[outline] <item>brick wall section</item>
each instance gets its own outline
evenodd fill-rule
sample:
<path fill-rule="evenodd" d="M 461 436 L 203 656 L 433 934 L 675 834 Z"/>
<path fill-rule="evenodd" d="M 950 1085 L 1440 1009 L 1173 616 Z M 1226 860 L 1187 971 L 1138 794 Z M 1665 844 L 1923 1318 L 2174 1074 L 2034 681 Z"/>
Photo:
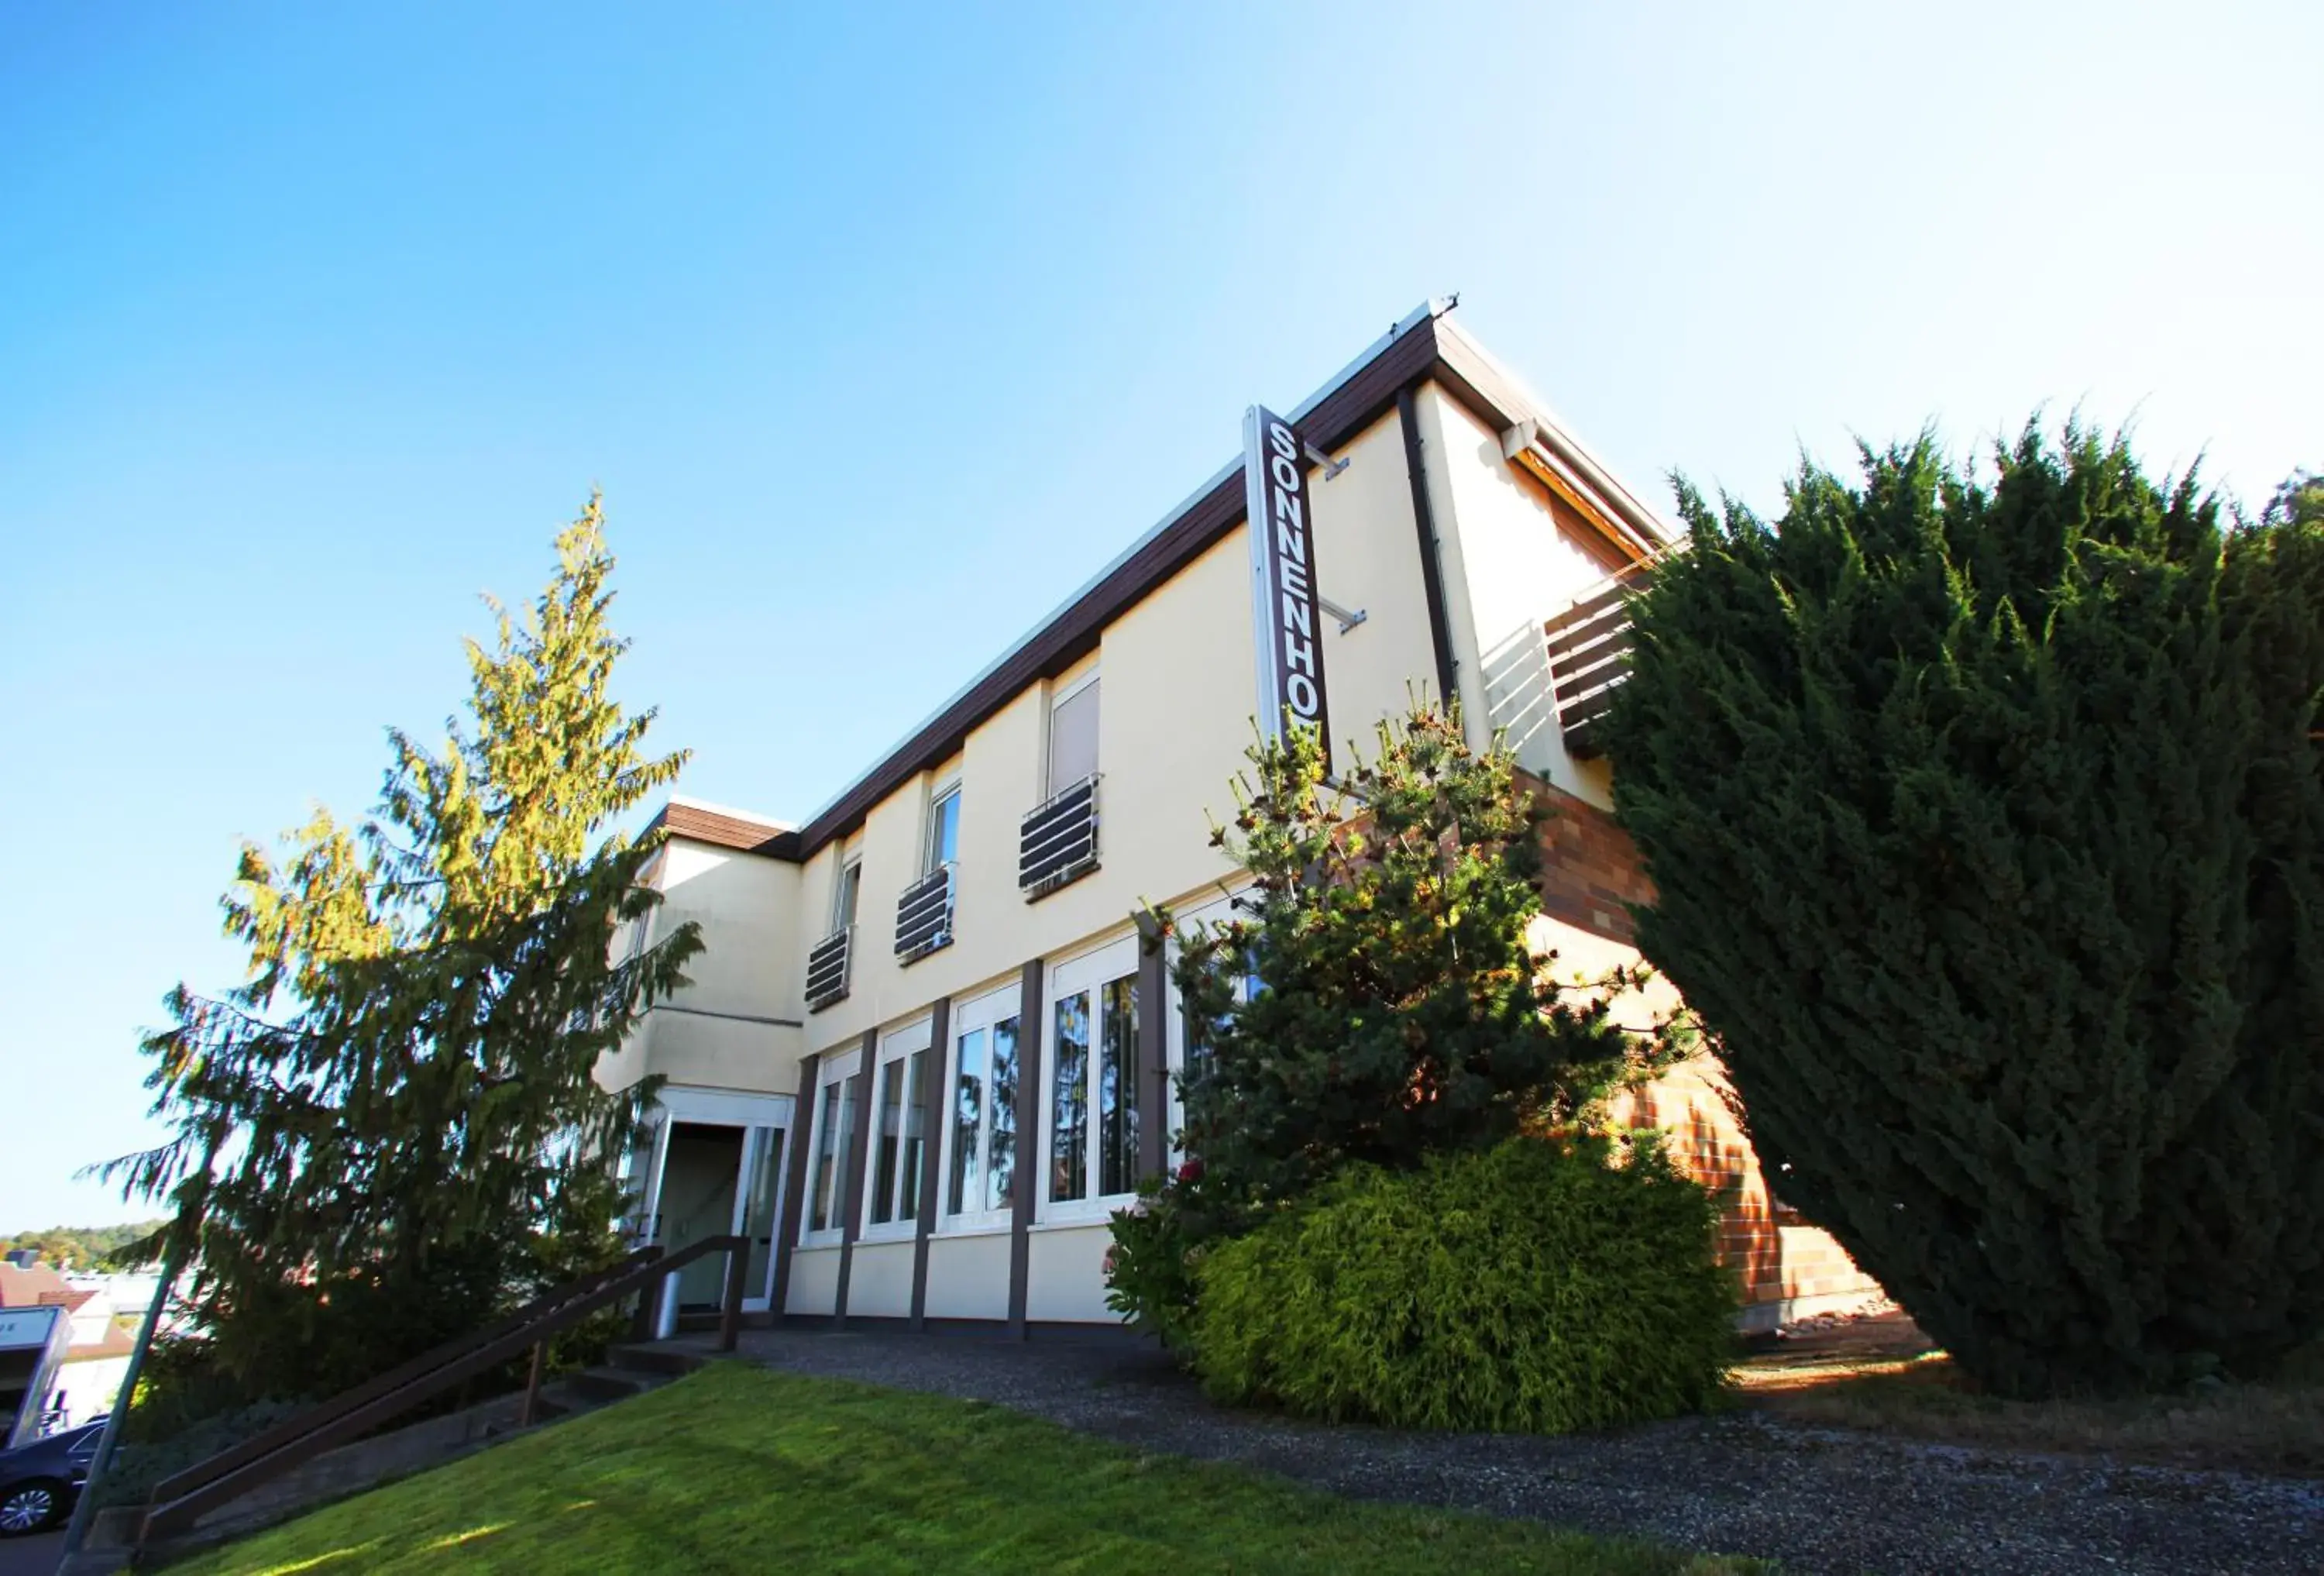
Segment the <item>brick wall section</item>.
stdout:
<path fill-rule="evenodd" d="M 1582 930 L 1635 945 L 1635 930 L 1628 905 L 1651 903 L 1655 893 L 1633 843 L 1609 814 L 1545 781 L 1520 774 L 1520 779 L 1552 813 L 1540 830 L 1543 863 L 1542 882 L 1545 912 Z"/>
<path fill-rule="evenodd" d="M 1786 1315 L 1788 1304 L 1808 1299 L 1849 1300 L 1882 1295 L 1878 1285 L 1860 1271 L 1834 1240 L 1777 1205 L 1735 1111 L 1732 1089 L 1716 1061 L 1705 1055 L 1678 1068 L 1617 1106 L 1617 1119 L 1663 1129 L 1672 1155 L 1685 1173 L 1725 1195 L 1719 1244 L 1721 1258 L 1739 1276 L 1746 1326 L 1767 1325 Z M 1652 903 L 1654 893 L 1634 845 L 1610 815 L 1538 779 L 1522 780 L 1553 813 L 1541 827 L 1543 909 L 1552 917 L 1625 946 L 1635 946 L 1635 926 L 1628 905 Z"/>

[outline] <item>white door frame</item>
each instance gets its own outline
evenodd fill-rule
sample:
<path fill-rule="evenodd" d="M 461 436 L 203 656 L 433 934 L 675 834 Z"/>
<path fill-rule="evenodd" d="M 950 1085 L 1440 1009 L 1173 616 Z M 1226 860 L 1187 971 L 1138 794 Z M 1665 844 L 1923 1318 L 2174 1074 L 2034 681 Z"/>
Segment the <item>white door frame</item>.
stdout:
<path fill-rule="evenodd" d="M 671 1128 L 677 1122 L 739 1129 L 741 1140 L 730 1232 L 741 1235 L 747 1221 L 752 1181 L 761 1157 L 764 1132 L 780 1129 L 783 1147 L 768 1161 L 776 1168 L 765 1284 L 744 1288 L 743 1311 L 761 1313 L 770 1307 L 770 1286 L 775 1258 L 773 1239 L 779 1236 L 788 1182 L 787 1162 L 789 1146 L 797 1141 L 794 1095 L 673 1086 L 664 1088 L 655 1104 L 659 1114 L 646 1190 L 645 1217 L 651 1242 L 661 1240 L 660 1197 Z"/>

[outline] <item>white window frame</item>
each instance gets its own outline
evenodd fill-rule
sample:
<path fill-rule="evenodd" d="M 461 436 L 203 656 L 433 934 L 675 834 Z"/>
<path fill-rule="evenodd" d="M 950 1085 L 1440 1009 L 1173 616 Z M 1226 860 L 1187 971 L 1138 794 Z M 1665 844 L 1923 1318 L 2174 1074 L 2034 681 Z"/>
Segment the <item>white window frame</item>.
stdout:
<path fill-rule="evenodd" d="M 908 1079 L 911 1057 L 931 1050 L 933 1023 L 931 1018 L 923 1018 L 881 1037 L 877 1061 L 866 1083 L 865 1101 L 869 1109 L 858 1113 L 859 1119 L 872 1124 L 866 1130 L 866 1169 L 863 1178 L 862 1212 L 859 1241 L 908 1240 L 915 1236 L 918 1216 L 917 1203 L 911 1213 L 882 1223 L 873 1220 L 878 1177 L 881 1167 L 882 1084 L 891 1065 L 902 1069 L 899 1075 Z M 909 1151 L 900 1129 L 890 1183 L 900 1203 Z M 899 1110 L 899 1122 L 908 1125 L 922 1092 L 907 1083 Z M 927 1142 L 925 1113 L 922 1123 L 922 1143 Z"/>
<path fill-rule="evenodd" d="M 816 1078 L 813 1107 L 807 1137 L 808 1144 L 805 1197 L 801 1202 L 799 1247 L 836 1246 L 845 1239 L 845 1189 L 851 1169 L 844 1149 L 833 1156 L 834 1196 L 827 1226 L 817 1230 L 813 1224 L 826 1115 L 825 1091 L 853 1077 L 862 1064 L 861 1049 L 820 1057 Z M 832 1111 L 844 1111 L 848 1095 L 844 1086 Z M 843 1135 L 843 1141 L 853 1141 L 851 1132 Z"/>
<path fill-rule="evenodd" d="M 1049 967 L 1043 1003 L 1039 1162 L 1037 1218 L 1044 1224 L 1102 1222 L 1135 1198 L 1135 1191 L 1060 1200 L 1052 1196 L 1056 1155 L 1056 1079 L 1061 1058 L 1056 1033 L 1056 1008 L 1065 999 L 1085 991 L 1091 999 L 1091 1039 L 1083 1074 L 1087 1129 L 1085 1160 L 1087 1186 L 1094 1190 L 1102 1175 L 1098 1156 L 1098 1122 L 1094 1083 L 1103 1041 L 1102 986 L 1128 975 L 1134 980 L 1139 972 L 1138 937 L 1133 932 Z"/>
<path fill-rule="evenodd" d="M 946 862 L 941 860 L 936 834 L 937 811 L 947 797 L 958 799 L 962 797 L 961 775 L 956 771 L 936 783 L 930 790 L 922 821 L 922 851 L 918 868 L 922 878 L 934 873 Z M 960 828 L 955 809 L 955 862 Z"/>
<path fill-rule="evenodd" d="M 984 1196 L 991 1161 L 991 1139 L 995 1109 L 991 1074 L 991 1035 L 996 1027 L 1012 1018 L 1018 1022 L 1018 1076 L 1022 1078 L 1026 1063 L 1021 987 L 1012 985 L 954 1003 L 948 1032 L 951 1043 L 945 1049 L 945 1076 L 940 1118 L 941 1138 L 936 1229 L 939 1233 L 971 1234 L 1008 1229 L 1013 1223 L 1014 1194 L 991 1208 L 973 1204 L 957 1212 L 949 1212 L 950 1189 L 957 1142 L 955 1102 L 961 1072 L 961 1045 L 966 1037 L 982 1030 L 984 1055 L 977 1143 L 978 1161 L 973 1189 L 964 1189 L 964 1201 Z M 1028 1163 L 1022 1129 L 1016 1129 L 1018 1175 Z"/>
<path fill-rule="evenodd" d="M 862 853 L 861 846 L 842 852 L 835 869 L 835 880 L 828 904 L 828 926 L 825 935 L 835 935 L 856 923 L 861 914 Z M 850 871 L 854 871 L 857 916 L 853 919 L 844 915 L 844 900 Z"/>
<path fill-rule="evenodd" d="M 1102 676 L 1101 667 L 1093 664 L 1089 669 L 1065 684 L 1052 687 L 1043 722 L 1043 748 L 1040 781 L 1044 787 L 1039 801 L 1045 803 L 1082 779 L 1078 778 L 1063 784 L 1055 782 L 1053 770 L 1056 742 L 1056 714 L 1059 707 L 1098 683 Z M 1100 696 L 1100 741 L 1102 737 L 1103 700 Z M 1093 764 L 1093 772 L 1099 769 Z"/>

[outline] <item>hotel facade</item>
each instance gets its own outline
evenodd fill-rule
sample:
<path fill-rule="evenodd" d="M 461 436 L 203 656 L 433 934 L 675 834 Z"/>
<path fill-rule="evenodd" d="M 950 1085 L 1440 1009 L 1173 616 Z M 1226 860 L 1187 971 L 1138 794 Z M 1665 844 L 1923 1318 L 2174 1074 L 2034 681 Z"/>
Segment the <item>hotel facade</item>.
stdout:
<path fill-rule="evenodd" d="M 1102 1280 L 1110 1218 L 1171 1155 L 1186 1028 L 1169 977 L 1173 944 L 1141 935 L 1137 916 L 1156 902 L 1194 922 L 1223 917 L 1241 876 L 1212 840 L 1267 693 L 1324 705 L 1334 750 L 1368 747 L 1374 723 L 1421 696 L 1456 696 L 1476 746 L 1500 732 L 1555 815 L 1546 827 L 1541 944 L 1563 975 L 1635 960 L 1628 903 L 1650 896 L 1628 841 L 1610 820 L 1610 770 L 1591 735 L 1619 664 L 1622 578 L 1674 543 L 1672 530 L 1462 330 L 1441 300 L 1415 310 L 1286 418 L 1260 419 L 1240 458 L 1215 475 L 820 811 L 796 825 L 677 797 L 660 814 L 653 931 L 698 920 L 707 945 L 685 991 L 656 1007 L 599 1077 L 611 1087 L 663 1076 L 650 1139 L 632 1157 L 644 1236 L 673 1248 L 731 1230 L 752 1240 L 745 1312 L 787 1319 L 1047 1332 L 1117 1327 Z M 1877 1293 L 1823 1234 L 1789 1219 L 1727 1110 L 1715 1065 L 1693 1064 L 1658 1082 L 1633 1114 L 1666 1129 L 1685 1164 L 1728 1192 L 1725 1253 L 1742 1284 L 1747 1325 L 1844 1305 Z M 677 1304 L 715 1304 L 723 1271 L 715 1255 L 678 1276 Z M 1669 996 L 1621 1007 L 1643 1023 Z M 1250 516 L 1277 527 L 1253 542 Z"/>

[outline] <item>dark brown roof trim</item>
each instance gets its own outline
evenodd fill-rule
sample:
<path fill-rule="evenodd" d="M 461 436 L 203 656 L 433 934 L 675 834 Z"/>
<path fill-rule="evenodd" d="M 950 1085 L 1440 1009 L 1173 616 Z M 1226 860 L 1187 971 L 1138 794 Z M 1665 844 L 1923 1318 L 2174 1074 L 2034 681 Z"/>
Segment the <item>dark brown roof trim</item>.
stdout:
<path fill-rule="evenodd" d="M 871 808 L 918 773 L 939 767 L 962 747 L 968 733 L 1031 684 L 1061 672 L 1097 647 L 1102 631 L 1240 523 L 1245 515 L 1245 487 L 1239 461 L 1179 510 L 1102 577 L 970 686 L 796 833 L 788 851 L 754 848 L 783 858 L 802 859 L 859 826 Z M 1371 354 L 1294 416 L 1305 438 L 1328 452 L 1342 446 L 1395 406 L 1398 392 L 1433 380 L 1497 433 L 1528 417 L 1542 419 L 1489 358 L 1442 317 L 1450 302 L 1432 302 L 1398 324 Z M 1608 502 L 1623 513 L 1639 506 L 1626 495 Z"/>
<path fill-rule="evenodd" d="M 647 835 L 658 832 L 717 846 L 794 862 L 802 859 L 798 830 L 770 828 L 767 824 L 724 814 L 680 800 L 664 805 L 646 829 Z"/>

